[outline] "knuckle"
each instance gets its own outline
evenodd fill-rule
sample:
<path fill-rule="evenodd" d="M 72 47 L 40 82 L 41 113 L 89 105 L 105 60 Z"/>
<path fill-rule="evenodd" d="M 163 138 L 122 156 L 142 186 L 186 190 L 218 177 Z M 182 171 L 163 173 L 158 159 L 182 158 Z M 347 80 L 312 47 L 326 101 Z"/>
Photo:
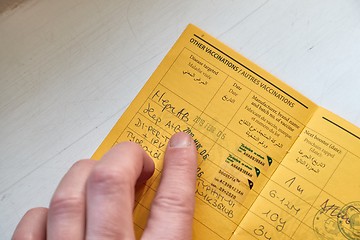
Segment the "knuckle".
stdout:
<path fill-rule="evenodd" d="M 153 203 L 154 207 L 161 209 L 161 210 L 175 212 L 178 214 L 189 215 L 193 216 L 193 208 L 194 202 L 193 198 L 188 197 L 184 196 L 180 196 L 179 194 L 175 193 L 169 193 L 165 194 L 161 194 L 157 195 L 154 202 Z"/>
<path fill-rule="evenodd" d="M 68 196 L 64 194 L 55 193 L 50 203 L 49 210 L 53 214 L 57 215 L 70 214 L 77 214 L 82 213 L 84 206 L 84 200 L 82 197 L 78 196 Z"/>
<path fill-rule="evenodd" d="M 105 191 L 114 189 L 118 189 L 120 188 L 118 187 L 132 185 L 131 180 L 128 176 L 128 174 L 125 169 L 121 168 L 114 168 L 110 167 L 96 166 L 93 170 L 90 175 L 89 180 L 90 187 L 91 187 Z"/>

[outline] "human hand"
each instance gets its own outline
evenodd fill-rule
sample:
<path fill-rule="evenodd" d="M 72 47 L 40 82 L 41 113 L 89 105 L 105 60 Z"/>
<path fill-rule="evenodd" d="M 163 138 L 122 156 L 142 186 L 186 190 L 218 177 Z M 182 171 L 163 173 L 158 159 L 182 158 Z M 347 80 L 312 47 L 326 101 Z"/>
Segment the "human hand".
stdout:
<path fill-rule="evenodd" d="M 20 221 L 13 235 L 13 240 L 24 239 L 28 240 L 33 239 L 39 240 L 48 239 L 99 239 L 103 240 L 118 239 L 135 239 L 132 214 L 134 207 L 135 187 L 150 178 L 154 171 L 154 164 L 152 160 L 139 145 L 129 142 L 125 142 L 117 145 L 104 155 L 100 161 L 82 160 L 75 163 L 62 179 L 55 192 L 48 208 L 35 208 L 28 211 Z M 171 138 L 166 150 L 160 184 L 152 204 L 149 218 L 142 239 L 191 239 L 192 233 L 192 221 L 194 212 L 196 171 L 197 165 L 196 157 L 197 155 L 194 143 L 189 135 L 181 132 L 176 134 Z"/>

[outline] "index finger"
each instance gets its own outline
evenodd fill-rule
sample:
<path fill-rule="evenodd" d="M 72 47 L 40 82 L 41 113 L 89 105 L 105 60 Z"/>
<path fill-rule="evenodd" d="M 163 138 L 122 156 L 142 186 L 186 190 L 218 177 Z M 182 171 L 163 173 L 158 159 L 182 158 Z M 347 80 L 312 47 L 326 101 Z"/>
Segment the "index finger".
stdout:
<path fill-rule="evenodd" d="M 143 181 L 151 177 L 154 171 L 154 164 L 152 160 L 139 145 L 129 142 L 124 142 L 113 147 L 110 151 L 105 154 L 98 164 L 97 163 L 89 177 L 87 185 L 87 212 L 86 235 L 88 239 L 134 239 L 134 236 L 132 212 L 134 207 L 135 186 L 138 181 Z"/>
<path fill-rule="evenodd" d="M 197 153 L 194 142 L 190 136 L 183 132 L 175 134 L 171 139 L 166 151 L 160 184 L 152 204 L 149 218 L 142 239 L 191 239 L 192 235 L 192 225 L 194 212 L 195 198 L 196 168 L 197 170 Z"/>

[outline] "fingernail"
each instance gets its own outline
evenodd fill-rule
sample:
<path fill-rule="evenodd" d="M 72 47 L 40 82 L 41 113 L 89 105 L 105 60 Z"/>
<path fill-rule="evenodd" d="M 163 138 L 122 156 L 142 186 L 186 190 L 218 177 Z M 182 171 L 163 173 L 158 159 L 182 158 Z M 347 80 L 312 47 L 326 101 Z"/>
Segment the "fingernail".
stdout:
<path fill-rule="evenodd" d="M 192 139 L 190 135 L 186 133 L 182 132 L 180 132 L 172 136 L 172 138 L 170 140 L 170 147 L 178 148 L 182 148 L 189 147 L 191 144 Z"/>

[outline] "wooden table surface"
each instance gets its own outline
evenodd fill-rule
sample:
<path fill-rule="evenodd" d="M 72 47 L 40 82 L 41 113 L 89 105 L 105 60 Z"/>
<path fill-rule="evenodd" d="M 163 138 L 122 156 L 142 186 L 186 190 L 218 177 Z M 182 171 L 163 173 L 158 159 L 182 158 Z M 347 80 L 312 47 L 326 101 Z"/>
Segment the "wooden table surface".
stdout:
<path fill-rule="evenodd" d="M 77 159 L 89 158 L 171 47 L 188 23 L 193 23 L 233 48 L 320 105 L 334 112 L 358 126 L 360 121 L 360 2 L 355 0 L 306 0 L 300 1 L 262 0 L 244 1 L 214 0 L 210 1 L 120 0 L 23 0 L 13 1 L 3 0 L 11 3 L 0 5 L 0 227 L 0 239 L 10 239 L 15 226 L 27 209 L 37 206 L 47 206 L 55 188 L 64 173 Z"/>

